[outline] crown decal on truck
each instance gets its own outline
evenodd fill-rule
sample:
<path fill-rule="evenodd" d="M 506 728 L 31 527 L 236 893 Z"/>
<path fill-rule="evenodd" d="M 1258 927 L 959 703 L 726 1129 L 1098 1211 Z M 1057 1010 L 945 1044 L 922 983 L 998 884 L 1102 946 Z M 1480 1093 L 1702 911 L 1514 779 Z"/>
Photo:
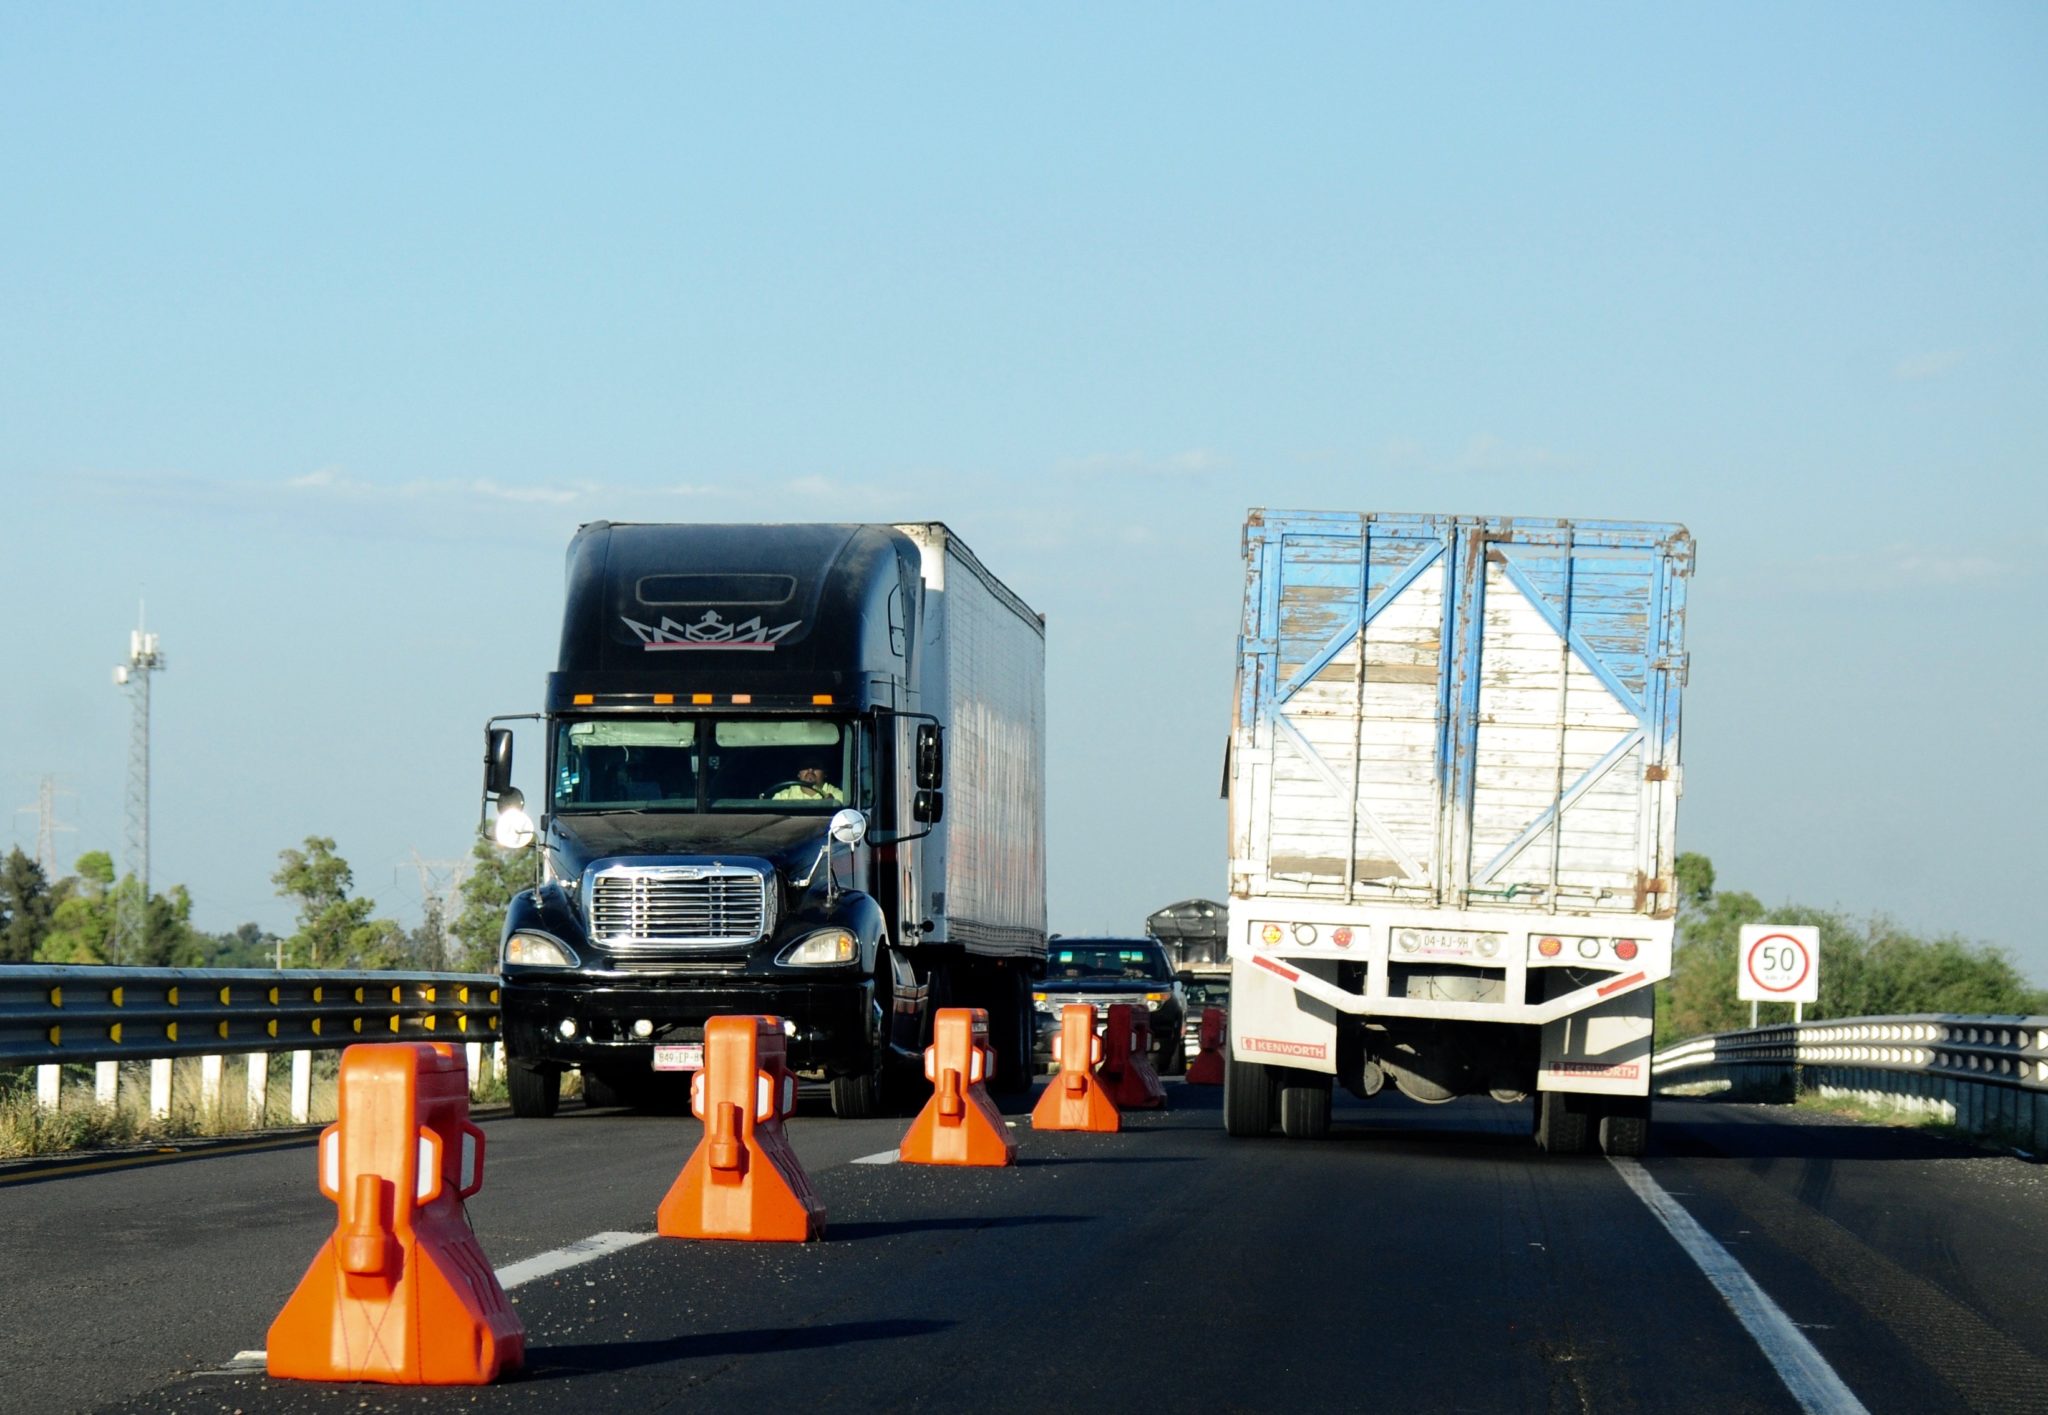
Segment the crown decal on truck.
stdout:
<path fill-rule="evenodd" d="M 801 625 L 801 620 L 770 628 L 765 626 L 758 615 L 737 623 L 725 622 L 716 611 L 708 610 L 694 624 L 683 624 L 665 615 L 658 626 L 650 626 L 627 616 L 620 616 L 641 640 L 643 651 L 706 650 L 736 650 L 772 652 L 779 641 Z"/>

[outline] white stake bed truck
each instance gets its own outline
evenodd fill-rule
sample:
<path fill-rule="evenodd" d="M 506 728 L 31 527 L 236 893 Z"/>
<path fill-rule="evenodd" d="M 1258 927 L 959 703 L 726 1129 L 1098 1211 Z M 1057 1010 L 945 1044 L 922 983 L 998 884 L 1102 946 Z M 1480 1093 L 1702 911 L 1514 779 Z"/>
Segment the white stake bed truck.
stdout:
<path fill-rule="evenodd" d="M 1424 1103 L 1484 1094 L 1508 1104 L 1534 1099 L 1536 1141 L 1548 1151 L 1639 1155 L 1648 1144 L 1653 985 L 1670 975 L 1685 601 L 1694 543 L 1681 525 L 1440 516 L 1252 511 L 1245 526 L 1246 590 L 1235 714 L 1229 757 L 1231 1037 L 1224 1116 L 1229 1134 L 1317 1138 L 1327 1131 L 1333 1081 L 1367 1098 L 1389 1083 Z"/>

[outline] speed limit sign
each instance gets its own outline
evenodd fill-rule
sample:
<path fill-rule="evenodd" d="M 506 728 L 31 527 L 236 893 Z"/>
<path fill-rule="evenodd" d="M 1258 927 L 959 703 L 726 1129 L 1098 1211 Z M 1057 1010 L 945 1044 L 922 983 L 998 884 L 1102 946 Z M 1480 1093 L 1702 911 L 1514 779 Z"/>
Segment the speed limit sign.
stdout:
<path fill-rule="evenodd" d="M 1819 933 L 1817 926 L 1784 926 L 1764 924 L 1742 926 L 1739 940 L 1738 999 L 1755 1002 L 1813 1003 L 1818 1001 Z"/>

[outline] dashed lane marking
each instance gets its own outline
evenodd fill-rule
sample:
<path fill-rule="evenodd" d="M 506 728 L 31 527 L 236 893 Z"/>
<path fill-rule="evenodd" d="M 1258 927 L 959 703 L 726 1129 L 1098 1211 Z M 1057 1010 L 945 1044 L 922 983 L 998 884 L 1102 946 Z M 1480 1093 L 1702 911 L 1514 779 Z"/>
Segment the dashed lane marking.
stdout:
<path fill-rule="evenodd" d="M 899 1157 L 899 1150 L 892 1149 L 852 1159 L 849 1163 L 864 1165 L 882 1165 L 896 1163 Z"/>

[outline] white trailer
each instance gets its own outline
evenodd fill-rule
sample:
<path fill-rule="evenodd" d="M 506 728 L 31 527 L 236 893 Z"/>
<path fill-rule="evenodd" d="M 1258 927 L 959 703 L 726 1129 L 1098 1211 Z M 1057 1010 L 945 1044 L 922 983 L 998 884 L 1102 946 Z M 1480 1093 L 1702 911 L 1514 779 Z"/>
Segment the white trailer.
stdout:
<path fill-rule="evenodd" d="M 1685 528 L 1667 524 L 1253 511 L 1245 528 L 1246 596 L 1229 771 L 1231 1040 L 1224 1112 L 1229 1133 L 1317 1137 L 1327 1130 L 1333 1081 L 1367 1097 L 1389 1084 L 1425 1103 L 1479 1093 L 1517 1104 L 1534 1095 L 1536 1138 L 1547 1150 L 1640 1153 L 1648 1141 L 1653 986 L 1670 974 L 1685 590 L 1694 552 Z"/>

